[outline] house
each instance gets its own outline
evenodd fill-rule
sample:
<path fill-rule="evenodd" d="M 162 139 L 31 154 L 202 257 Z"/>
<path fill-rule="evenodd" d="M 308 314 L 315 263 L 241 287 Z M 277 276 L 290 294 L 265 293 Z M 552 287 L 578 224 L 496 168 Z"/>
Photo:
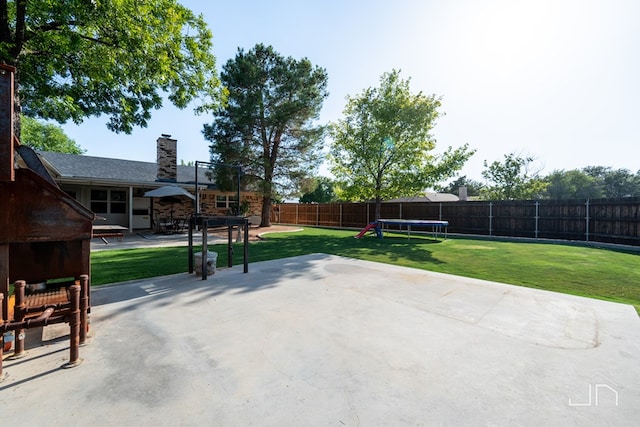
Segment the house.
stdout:
<path fill-rule="evenodd" d="M 409 197 L 403 197 L 383 201 L 386 203 L 403 203 L 426 202 L 430 202 L 434 203 L 443 202 L 456 202 L 460 200 L 459 197 L 453 194 L 446 193 L 426 192 L 423 196 Z"/>
<path fill-rule="evenodd" d="M 146 192 L 167 185 L 176 185 L 195 195 L 196 189 L 196 166 L 177 165 L 177 141 L 164 133 L 157 141 L 157 163 L 145 162 L 71 154 L 39 151 L 38 155 L 49 172 L 61 189 L 86 206 L 99 217 L 104 218 L 105 224 L 125 226 L 130 230 L 151 228 L 162 218 L 185 218 L 194 211 L 194 202 L 190 199 L 185 200 L 175 199 L 170 200 L 145 197 Z M 200 212 L 212 215 L 217 214 L 228 214 L 230 209 L 236 204 L 237 192 L 220 192 L 207 176 L 207 167 L 199 166 L 198 171 L 198 182 L 200 205 Z M 261 198 L 254 192 L 241 192 L 241 199 L 248 202 L 250 213 L 261 212 Z"/>

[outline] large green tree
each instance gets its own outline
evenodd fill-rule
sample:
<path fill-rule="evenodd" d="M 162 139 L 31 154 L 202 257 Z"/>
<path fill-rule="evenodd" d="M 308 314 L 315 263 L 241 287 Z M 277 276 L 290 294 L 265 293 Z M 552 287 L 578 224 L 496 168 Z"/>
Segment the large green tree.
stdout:
<path fill-rule="evenodd" d="M 550 199 L 580 199 L 599 198 L 604 196 L 603 189 L 601 183 L 594 177 L 581 170 L 571 170 L 567 171 L 561 170 L 557 170 L 543 178 L 548 184 L 545 191 L 546 197 Z"/>
<path fill-rule="evenodd" d="M 515 153 L 504 155 L 504 162 L 496 161 L 489 164 L 485 160 L 484 164 L 485 170 L 482 171 L 482 176 L 488 181 L 488 185 L 481 191 L 484 198 L 498 200 L 509 200 L 541 198 L 545 190 L 547 183 L 539 177 L 539 171 L 535 170 L 533 166 L 534 158 L 530 156 L 522 156 Z"/>
<path fill-rule="evenodd" d="M 272 199 L 284 193 L 303 177 L 312 172 L 318 163 L 324 128 L 314 125 L 326 96 L 327 74 L 325 70 L 312 64 L 307 58 L 297 60 L 291 57 L 286 58 L 274 51 L 273 47 L 259 44 L 247 52 L 239 48 L 237 55 L 225 64 L 221 73 L 221 79 L 228 92 L 228 105 L 214 114 L 214 122 L 204 127 L 205 138 L 211 142 L 211 160 L 216 165 L 241 165 L 243 170 L 243 184 L 251 186 L 261 192 L 263 201 L 261 226 L 270 226 L 270 214 Z M 224 187 L 230 167 L 218 166 L 216 170 L 217 182 Z"/>
<path fill-rule="evenodd" d="M 212 54 L 212 35 L 202 16 L 197 16 L 174 0 L 0 0 L 0 61 L 16 67 L 16 118 L 21 114 L 64 122 L 71 120 L 79 124 L 86 116 L 109 115 L 108 127 L 115 131 L 129 132 L 136 126 L 146 126 L 152 110 L 161 107 L 165 95 L 176 106 L 183 108 L 198 98 L 198 109 L 204 110 L 217 104 L 220 96 L 220 84 L 215 72 L 215 60 Z"/>
<path fill-rule="evenodd" d="M 333 181 L 329 178 L 321 176 L 316 178 L 311 178 L 307 191 L 305 191 L 299 199 L 299 203 L 328 203 L 335 202 L 336 198 Z"/>
<path fill-rule="evenodd" d="M 379 220 L 381 200 L 399 197 L 416 195 L 440 181 L 453 176 L 473 153 L 466 144 L 458 149 L 448 148 L 440 157 L 432 153 L 437 143 L 430 133 L 439 115 L 438 108 L 442 105 L 439 97 L 425 95 L 421 92 L 415 94 L 410 91 L 410 81 L 402 79 L 398 70 L 382 74 L 379 87 L 369 88 L 354 97 L 348 97 L 343 118 L 330 126 L 333 142 L 330 152 L 331 171 L 339 182 L 339 198 L 346 200 L 362 201 L 374 199 L 376 203 L 375 216 Z"/>
<path fill-rule="evenodd" d="M 609 167 L 595 166 L 583 167 L 584 172 L 595 179 L 602 188 L 604 197 L 613 198 L 636 196 L 640 196 L 640 171 L 635 174 L 626 169 L 613 169 Z"/>
<path fill-rule="evenodd" d="M 85 151 L 72 139 L 66 135 L 61 127 L 50 123 L 42 123 L 35 119 L 27 117 L 23 117 L 22 122 L 21 143 L 35 149 L 39 150 L 75 154 L 83 154 Z"/>

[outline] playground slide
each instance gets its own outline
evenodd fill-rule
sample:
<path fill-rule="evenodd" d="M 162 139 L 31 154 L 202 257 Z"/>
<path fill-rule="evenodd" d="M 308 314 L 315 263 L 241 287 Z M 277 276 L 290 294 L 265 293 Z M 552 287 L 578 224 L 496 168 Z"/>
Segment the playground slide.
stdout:
<path fill-rule="evenodd" d="M 355 236 L 353 237 L 357 238 L 360 238 L 364 236 L 368 231 L 377 226 L 377 222 L 373 222 L 371 223 L 370 223 L 359 233 Z"/>

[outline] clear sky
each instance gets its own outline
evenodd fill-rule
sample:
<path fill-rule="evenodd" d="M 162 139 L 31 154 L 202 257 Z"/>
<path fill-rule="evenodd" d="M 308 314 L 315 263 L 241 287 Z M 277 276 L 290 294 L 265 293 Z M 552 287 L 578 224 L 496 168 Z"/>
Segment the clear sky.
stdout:
<path fill-rule="evenodd" d="M 369 86 L 377 86 L 382 73 L 399 68 L 404 78 L 411 78 L 412 91 L 441 96 L 443 115 L 433 130 L 439 149 L 467 143 L 478 151 L 460 173 L 481 181 L 484 160 L 492 162 L 511 152 L 535 156 L 543 174 L 595 165 L 629 169 L 635 173 L 640 167 L 640 0 L 394 0 L 240 0 L 230 1 L 184 0 L 180 3 L 204 15 L 214 35 L 214 51 L 219 69 L 242 48 L 248 50 L 258 43 L 270 45 L 283 56 L 304 57 L 328 71 L 330 94 L 324 104 L 320 120 L 324 124 L 341 118 L 346 95 L 356 95 Z M 202 136 L 202 126 L 211 120 L 210 116 L 195 116 L 191 109 L 178 110 L 168 104 L 154 112 L 148 127 L 128 135 L 111 133 L 105 126 L 106 118 L 91 119 L 78 126 L 71 123 L 62 127 L 89 155 L 156 162 L 156 139 L 164 132 L 178 139 L 178 160 L 209 160 L 208 144 Z"/>

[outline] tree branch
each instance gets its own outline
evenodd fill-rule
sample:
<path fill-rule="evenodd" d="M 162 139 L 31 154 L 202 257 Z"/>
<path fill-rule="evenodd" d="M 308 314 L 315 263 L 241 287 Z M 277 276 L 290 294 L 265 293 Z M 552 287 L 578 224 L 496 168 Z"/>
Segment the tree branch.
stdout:
<path fill-rule="evenodd" d="M 25 40 L 29 39 L 31 35 L 35 35 L 40 33 L 52 31 L 59 31 L 68 27 L 77 26 L 81 26 L 84 24 L 80 21 L 74 21 L 62 22 L 53 22 L 43 25 L 36 27 L 28 32 L 28 36 L 25 36 Z M 88 36 L 77 32 L 74 32 L 77 36 L 84 40 L 110 47 L 115 47 L 119 45 L 113 41 L 109 42 L 102 39 L 97 38 Z"/>
<path fill-rule="evenodd" d="M 51 22 L 40 26 L 32 27 L 35 29 L 31 32 L 37 33 L 38 32 L 45 32 L 50 31 L 59 30 L 66 27 L 73 26 L 81 26 L 82 23 L 75 21 L 70 21 L 66 22 Z"/>

